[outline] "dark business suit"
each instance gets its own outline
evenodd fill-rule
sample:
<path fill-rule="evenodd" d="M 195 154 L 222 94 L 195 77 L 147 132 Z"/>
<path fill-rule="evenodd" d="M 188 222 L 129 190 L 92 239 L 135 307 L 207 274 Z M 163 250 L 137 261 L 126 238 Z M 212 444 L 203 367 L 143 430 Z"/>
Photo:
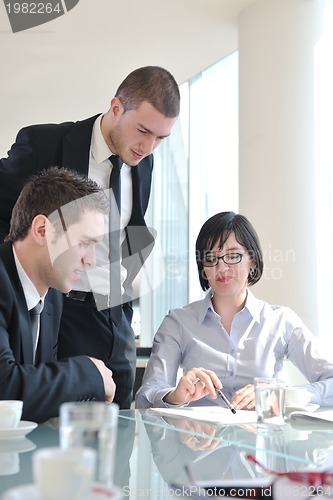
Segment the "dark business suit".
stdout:
<path fill-rule="evenodd" d="M 40 331 L 39 342 L 36 357 L 36 366 L 33 365 L 32 332 L 28 310 L 22 286 L 17 272 L 11 243 L 0 244 L 0 399 L 15 399 L 24 400 L 22 419 L 41 422 L 58 415 L 59 405 L 66 401 L 97 400 L 105 401 L 104 385 L 99 372 L 93 363 L 85 356 L 79 356 L 57 362 L 57 339 L 60 322 L 63 299 L 62 293 L 50 289 L 46 296 L 40 322 Z"/>
<path fill-rule="evenodd" d="M 94 303 L 65 298 L 58 348 L 59 355 L 66 357 L 79 354 L 87 354 L 102 359 L 113 372 L 117 388 L 114 401 L 122 408 L 130 408 L 134 383 L 136 349 L 133 331 L 131 327 L 132 311 L 130 299 L 132 282 L 152 249 L 154 238 L 146 226 L 144 216 L 149 201 L 153 163 L 153 156 L 151 155 L 131 169 L 133 190 L 133 208 L 129 224 L 126 229 L 126 239 L 122 247 L 123 258 L 130 255 L 134 258 L 125 260 L 128 274 L 125 283 L 125 296 L 130 298 L 122 307 L 122 324 L 115 325 L 112 310 L 97 311 Z M 83 121 L 29 126 L 19 131 L 16 140 L 7 157 L 0 161 L 0 235 L 3 239 L 7 233 L 12 209 L 26 178 L 38 171 L 51 166 L 67 167 L 88 175 L 90 145 L 93 125 L 98 115 Z"/>

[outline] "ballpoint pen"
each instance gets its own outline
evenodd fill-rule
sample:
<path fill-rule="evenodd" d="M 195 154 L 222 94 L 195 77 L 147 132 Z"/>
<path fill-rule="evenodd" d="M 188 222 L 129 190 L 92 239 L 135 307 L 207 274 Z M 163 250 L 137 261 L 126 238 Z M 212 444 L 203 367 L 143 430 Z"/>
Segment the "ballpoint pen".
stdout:
<path fill-rule="evenodd" d="M 216 392 L 220 397 L 224 403 L 227 408 L 230 409 L 233 414 L 237 413 L 236 412 L 235 408 L 232 405 L 227 398 L 220 389 L 216 389 Z M 197 377 L 192 383 L 195 385 L 200 381 L 200 378 Z"/>
<path fill-rule="evenodd" d="M 233 414 L 237 413 L 236 412 L 235 408 L 234 408 L 227 398 L 220 389 L 216 389 L 217 394 L 219 395 L 226 406 L 230 409 Z"/>

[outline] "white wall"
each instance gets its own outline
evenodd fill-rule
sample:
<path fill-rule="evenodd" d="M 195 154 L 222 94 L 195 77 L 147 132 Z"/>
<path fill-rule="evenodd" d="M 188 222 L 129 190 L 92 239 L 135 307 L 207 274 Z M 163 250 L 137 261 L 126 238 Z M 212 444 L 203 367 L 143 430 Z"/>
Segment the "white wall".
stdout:
<path fill-rule="evenodd" d="M 322 20 L 326 1 L 288 0 L 260 0 L 242 12 L 240 19 L 239 30 L 240 70 L 240 211 L 248 216 L 257 229 L 263 246 L 266 268 L 264 277 L 256 287 L 255 293 L 269 302 L 287 305 L 296 311 L 313 332 L 318 333 L 317 288 L 316 222 L 315 127 L 315 47 L 322 34 Z"/>
<path fill-rule="evenodd" d="M 106 110 L 119 83 L 131 70 L 144 65 L 160 65 L 169 69 L 180 84 L 237 48 L 237 12 L 255 0 L 169 0 L 165 2 L 158 0 L 144 0 L 140 2 L 133 0 L 79 0 L 78 4 L 70 11 L 57 19 L 35 28 L 13 34 L 11 30 L 3 2 L 0 3 L 0 59 L 1 75 L 0 110 L 1 114 L 0 157 L 4 156 L 14 139 L 18 128 L 31 123 L 81 119 Z"/>

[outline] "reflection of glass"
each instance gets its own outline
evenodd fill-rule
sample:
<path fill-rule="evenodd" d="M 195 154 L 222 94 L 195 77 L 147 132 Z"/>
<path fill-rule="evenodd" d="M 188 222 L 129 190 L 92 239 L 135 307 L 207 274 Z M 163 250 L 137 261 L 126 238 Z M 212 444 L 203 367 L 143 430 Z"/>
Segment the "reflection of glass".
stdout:
<path fill-rule="evenodd" d="M 267 468 L 279 471 L 286 471 L 286 461 L 285 438 L 282 428 L 280 431 L 274 430 L 270 430 L 269 427 L 263 428 L 259 426 L 258 429 L 256 441 L 256 459 Z M 263 470 L 261 466 L 255 468 L 260 474 Z"/>
<path fill-rule="evenodd" d="M 15 474 L 19 472 L 19 453 L 27 452 L 35 449 L 36 445 L 30 440 L 26 438 L 21 439 L 8 439 L 0 441 L 0 475 L 10 475 Z"/>

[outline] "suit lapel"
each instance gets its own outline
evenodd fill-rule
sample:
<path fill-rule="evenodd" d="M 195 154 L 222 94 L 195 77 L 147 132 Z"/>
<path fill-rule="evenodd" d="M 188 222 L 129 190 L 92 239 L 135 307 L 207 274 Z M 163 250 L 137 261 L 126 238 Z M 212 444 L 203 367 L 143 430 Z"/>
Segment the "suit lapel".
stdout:
<path fill-rule="evenodd" d="M 19 358 L 22 358 L 22 362 L 30 364 L 33 362 L 32 335 L 30 318 L 24 293 L 16 268 L 11 242 L 6 242 L 1 245 L 0 250 L 0 255 L 11 281 L 17 304 L 19 317 L 20 333 L 20 346 L 17 346 L 20 351 L 16 353 Z"/>
<path fill-rule="evenodd" d="M 83 174 L 87 175 L 89 166 L 89 157 L 91 138 L 93 125 L 96 119 L 100 115 L 96 115 L 92 117 L 75 123 L 68 134 L 63 138 L 63 159 L 62 166 L 70 169 L 74 169 Z"/>
<path fill-rule="evenodd" d="M 20 307 L 21 314 L 20 312 L 20 323 L 22 354 L 22 362 L 25 364 L 32 364 L 33 362 L 32 333 L 31 328 L 31 324 L 29 314 L 26 303 L 24 298 L 25 305 L 24 303 L 25 310 Z"/>

